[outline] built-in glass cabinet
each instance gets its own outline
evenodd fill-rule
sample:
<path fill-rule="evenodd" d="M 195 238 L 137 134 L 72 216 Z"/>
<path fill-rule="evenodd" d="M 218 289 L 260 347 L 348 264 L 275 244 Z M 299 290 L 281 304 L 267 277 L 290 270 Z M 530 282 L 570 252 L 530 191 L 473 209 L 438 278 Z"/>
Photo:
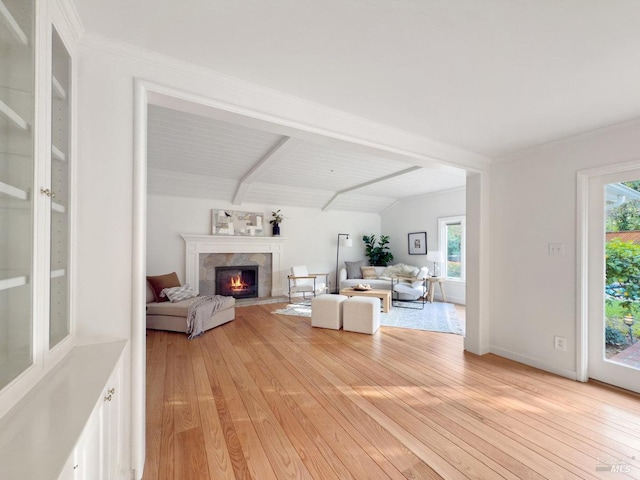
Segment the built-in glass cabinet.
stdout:
<path fill-rule="evenodd" d="M 29 375 L 36 379 L 46 370 L 46 364 L 63 357 L 65 339 L 71 339 L 70 291 L 71 133 L 71 103 L 72 69 L 71 57 L 59 32 L 44 20 L 46 10 L 38 0 L 0 0 L 0 407 L 4 406 L 4 394 L 15 382 L 26 382 Z"/>
<path fill-rule="evenodd" d="M 35 85 L 35 0 L 0 0 L 0 97 L 0 390 L 32 365 L 34 348 L 33 296 L 34 292 L 34 195 L 35 163 L 34 151 Z"/>
<path fill-rule="evenodd" d="M 50 279 L 49 347 L 52 348 L 69 335 L 70 331 L 69 298 L 69 228 L 70 170 L 69 165 L 70 123 L 69 95 L 71 83 L 71 58 L 61 38 L 54 27 L 52 35 L 52 72 L 51 143 L 50 194 L 51 198 Z"/>

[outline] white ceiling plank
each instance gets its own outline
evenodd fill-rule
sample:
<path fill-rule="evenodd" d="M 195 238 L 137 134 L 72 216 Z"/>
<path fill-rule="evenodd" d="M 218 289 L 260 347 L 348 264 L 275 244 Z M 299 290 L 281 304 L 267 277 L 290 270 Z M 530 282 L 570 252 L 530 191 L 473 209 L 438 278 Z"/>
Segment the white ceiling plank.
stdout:
<path fill-rule="evenodd" d="M 310 208 L 379 213 L 391 204 L 404 198 L 465 185 L 466 172 L 459 168 L 437 164 L 418 166 L 396 156 L 388 158 L 384 152 L 349 147 L 347 143 L 336 144 L 314 143 L 306 139 L 261 130 L 183 111 L 178 111 L 150 104 L 148 116 L 148 189 L 150 193 L 219 200 L 237 205 L 248 203 L 301 206 Z"/>
<path fill-rule="evenodd" d="M 277 184 L 256 182 L 252 186 L 246 198 L 246 203 L 258 203 L 274 205 L 293 205 L 293 206 L 317 209 L 329 200 L 333 192 L 327 190 L 309 189 L 302 185 L 295 187 L 282 188 L 282 186 Z"/>

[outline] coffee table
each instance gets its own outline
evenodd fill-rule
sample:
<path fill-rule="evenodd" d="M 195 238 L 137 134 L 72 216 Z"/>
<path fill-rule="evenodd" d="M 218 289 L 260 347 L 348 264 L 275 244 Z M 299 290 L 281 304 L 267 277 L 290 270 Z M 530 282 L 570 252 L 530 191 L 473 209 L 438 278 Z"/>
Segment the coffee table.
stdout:
<path fill-rule="evenodd" d="M 344 288 L 339 291 L 339 294 L 351 297 L 356 296 L 362 296 L 369 297 L 380 298 L 382 307 L 382 312 L 387 313 L 391 307 L 391 291 L 389 290 L 378 289 L 362 290 L 356 290 L 352 288 Z"/>

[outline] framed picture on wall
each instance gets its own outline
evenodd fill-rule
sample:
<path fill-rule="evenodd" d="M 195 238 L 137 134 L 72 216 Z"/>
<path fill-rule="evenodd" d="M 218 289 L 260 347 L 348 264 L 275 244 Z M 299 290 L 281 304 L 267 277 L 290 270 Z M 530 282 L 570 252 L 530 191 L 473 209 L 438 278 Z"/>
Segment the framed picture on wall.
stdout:
<path fill-rule="evenodd" d="M 411 255 L 426 255 L 427 251 L 427 236 L 426 232 L 414 232 L 408 234 L 408 253 Z"/>

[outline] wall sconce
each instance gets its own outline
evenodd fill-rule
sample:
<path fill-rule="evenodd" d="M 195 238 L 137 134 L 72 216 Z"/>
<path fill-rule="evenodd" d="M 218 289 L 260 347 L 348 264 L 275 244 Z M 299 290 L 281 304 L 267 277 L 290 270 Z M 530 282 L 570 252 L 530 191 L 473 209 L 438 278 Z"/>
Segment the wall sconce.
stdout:
<path fill-rule="evenodd" d="M 349 238 L 350 234 L 339 233 L 338 236 L 337 246 L 336 267 L 335 274 L 336 280 L 335 285 L 335 289 L 334 293 L 339 293 L 338 276 L 339 254 L 340 246 L 347 247 L 347 248 L 352 247 L 353 243 L 352 239 Z M 345 238 L 341 240 L 341 237 L 347 237 Z"/>

